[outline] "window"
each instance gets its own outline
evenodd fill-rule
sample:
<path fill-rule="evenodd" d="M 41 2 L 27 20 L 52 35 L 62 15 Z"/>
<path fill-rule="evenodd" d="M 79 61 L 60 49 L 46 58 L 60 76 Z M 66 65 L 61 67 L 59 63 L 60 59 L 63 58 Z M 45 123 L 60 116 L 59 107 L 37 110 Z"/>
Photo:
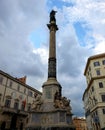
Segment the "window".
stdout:
<path fill-rule="evenodd" d="M 95 115 L 98 115 L 97 111 L 95 111 Z"/>
<path fill-rule="evenodd" d="M 23 99 L 23 95 L 19 95 L 19 99 L 22 100 Z"/>
<path fill-rule="evenodd" d="M 9 87 L 12 87 L 12 83 L 14 82 L 10 81 Z"/>
<path fill-rule="evenodd" d="M 89 67 L 89 71 L 91 71 L 91 67 Z"/>
<path fill-rule="evenodd" d="M 105 95 L 101 95 L 102 101 L 103 102 L 105 102 Z"/>
<path fill-rule="evenodd" d="M 105 60 L 102 61 L 103 65 L 105 65 Z"/>
<path fill-rule="evenodd" d="M 20 103 L 16 102 L 14 104 L 14 109 L 18 110 L 19 104 Z"/>
<path fill-rule="evenodd" d="M 28 104 L 27 110 L 30 111 L 31 109 L 31 104 Z"/>
<path fill-rule="evenodd" d="M 96 70 L 96 74 L 99 75 L 100 75 L 100 70 L 98 70 L 100 69 Z"/>
<path fill-rule="evenodd" d="M 11 100 L 12 99 L 6 99 L 5 103 L 5 107 L 6 107 L 10 108 Z"/>
<path fill-rule="evenodd" d="M 104 115 L 105 113 L 105 108 L 102 109 L 103 113 Z"/>
<path fill-rule="evenodd" d="M 103 88 L 103 83 L 101 82 L 99 82 L 99 87 L 102 88 Z"/>
<path fill-rule="evenodd" d="M 0 77 L 0 84 L 4 83 L 3 82 L 3 77 Z"/>
<path fill-rule="evenodd" d="M 94 87 L 92 85 L 92 93 L 94 91 Z"/>
<path fill-rule="evenodd" d="M 28 91 L 28 95 L 32 97 L 32 92 L 30 91 Z"/>
<path fill-rule="evenodd" d="M 20 88 L 20 85 L 18 84 L 17 89 L 19 92 Z"/>
<path fill-rule="evenodd" d="M 24 88 L 24 93 L 26 93 L 26 88 Z"/>
<path fill-rule="evenodd" d="M 94 102 L 96 105 L 98 101 L 97 100 L 94 96 L 93 98 Z"/>
<path fill-rule="evenodd" d="M 97 62 L 94 62 L 94 66 L 100 66 L 100 64 L 97 60 Z"/>
<path fill-rule="evenodd" d="M 22 102 L 21 106 L 21 110 L 24 111 L 25 107 L 24 103 Z"/>

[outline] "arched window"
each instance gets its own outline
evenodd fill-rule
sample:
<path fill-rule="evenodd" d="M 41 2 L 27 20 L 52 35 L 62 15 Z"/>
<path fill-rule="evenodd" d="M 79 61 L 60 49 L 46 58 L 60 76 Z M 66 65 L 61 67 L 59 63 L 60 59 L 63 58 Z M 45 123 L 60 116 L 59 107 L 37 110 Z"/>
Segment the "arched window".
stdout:
<path fill-rule="evenodd" d="M 15 99 L 14 105 L 14 109 L 18 110 L 19 106 L 19 100 L 17 99 Z"/>
<path fill-rule="evenodd" d="M 4 120 L 1 124 L 1 130 L 5 130 L 6 122 Z"/>
<path fill-rule="evenodd" d="M 5 104 L 5 108 L 6 107 L 10 108 L 11 102 L 11 96 L 6 96 Z"/>
<path fill-rule="evenodd" d="M 31 103 L 28 103 L 27 110 L 28 111 L 32 110 L 31 109 Z"/>
<path fill-rule="evenodd" d="M 26 100 L 25 98 L 22 102 L 21 106 L 21 110 L 23 110 L 24 112 L 26 105 Z"/>

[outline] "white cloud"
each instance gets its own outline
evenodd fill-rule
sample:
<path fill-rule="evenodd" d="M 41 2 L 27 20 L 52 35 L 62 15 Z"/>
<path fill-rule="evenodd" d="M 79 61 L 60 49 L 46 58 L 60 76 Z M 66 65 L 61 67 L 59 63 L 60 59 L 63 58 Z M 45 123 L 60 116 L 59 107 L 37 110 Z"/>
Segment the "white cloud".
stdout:
<path fill-rule="evenodd" d="M 84 22 L 86 23 L 85 26 L 91 29 L 93 34 L 96 33 L 94 34 L 98 33 L 96 34 L 101 34 L 101 36 L 105 37 L 105 30 L 104 28 L 105 24 L 105 20 L 104 16 L 105 12 L 105 1 L 87 0 L 83 1 L 85 0 L 76 0 L 74 6 L 72 6 L 68 7 L 64 6 L 63 11 L 66 18 L 71 23 L 72 21 L 72 23 L 80 21 L 80 22 Z M 94 39 L 93 35 L 92 36 Z"/>
<path fill-rule="evenodd" d="M 33 53 L 40 55 L 40 56 L 42 63 L 46 65 L 47 64 L 48 56 L 48 48 L 43 47 L 41 48 L 35 49 L 34 48 Z"/>
<path fill-rule="evenodd" d="M 59 40 L 57 41 L 61 42 L 57 44 L 61 45 L 58 48 L 59 51 L 60 49 L 58 57 L 60 55 L 58 64 L 60 64 L 58 70 L 58 72 L 60 76 L 59 80 L 63 85 L 64 91 L 62 92 L 72 99 L 71 102 L 73 101 L 73 106 L 74 110 L 76 107 L 77 103 L 76 95 L 80 96 L 79 97 L 78 102 L 81 104 L 79 108 L 78 106 L 78 110 L 79 112 L 83 112 L 82 103 L 82 96 L 84 91 L 86 87 L 86 82 L 84 77 L 83 74 L 86 63 L 86 61 L 88 57 L 97 53 L 105 52 L 105 26 L 105 22 L 104 24 L 105 18 L 104 19 L 105 9 L 105 1 L 87 0 L 79 0 L 71 1 L 65 0 L 65 2 L 72 2 L 74 6 L 63 6 L 63 8 L 57 10 L 61 10 L 62 13 L 60 15 L 58 19 L 58 22 L 63 29 L 58 31 L 61 31 L 61 34 L 59 34 Z M 84 28 L 87 32 L 84 38 L 84 40 L 86 43 L 84 47 L 80 46 L 79 43 L 79 38 L 80 37 L 76 36 L 75 30 L 72 25 L 77 22 L 84 22 Z M 75 110 L 75 113 L 79 113 Z M 62 21 L 63 23 L 60 22 Z"/>
<path fill-rule="evenodd" d="M 14 0 L 10 0 L 7 1 L 1 0 L 0 3 L 0 46 L 1 44 L 0 51 L 0 58 L 1 60 L 0 65 L 0 69 L 1 69 L 17 77 L 18 76 L 29 75 L 26 77 L 30 76 L 43 77 L 43 66 L 44 66 L 40 58 L 40 54 L 36 54 L 32 52 L 35 48 L 34 44 L 29 41 L 29 36 L 32 31 L 39 27 L 44 26 L 42 25 L 46 23 L 46 21 L 45 17 L 47 17 L 47 12 L 45 12 L 46 6 L 46 1 L 44 0 L 39 1 L 27 0 L 27 2 L 24 0 L 23 1 L 19 0 L 15 1 Z M 39 65 L 40 63 L 40 67 Z"/>

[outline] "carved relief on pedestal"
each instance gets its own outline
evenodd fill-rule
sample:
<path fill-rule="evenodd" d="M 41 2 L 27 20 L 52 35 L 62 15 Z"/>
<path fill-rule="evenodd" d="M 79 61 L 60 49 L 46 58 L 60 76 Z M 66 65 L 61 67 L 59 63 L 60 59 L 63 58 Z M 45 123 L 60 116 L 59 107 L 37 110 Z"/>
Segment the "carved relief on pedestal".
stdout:
<path fill-rule="evenodd" d="M 31 104 L 31 108 L 34 112 L 35 111 L 41 110 L 41 106 L 43 102 L 42 99 L 42 97 L 36 93 L 35 98 L 36 99 L 32 101 L 34 102 Z"/>
<path fill-rule="evenodd" d="M 52 99 L 52 88 L 49 88 L 49 87 L 45 89 L 45 93 L 46 91 L 45 95 L 46 99 Z"/>
<path fill-rule="evenodd" d="M 65 107 L 65 109 L 66 109 L 68 114 L 71 114 L 71 111 L 70 100 L 65 97 L 62 97 L 62 101 Z"/>
<path fill-rule="evenodd" d="M 65 109 L 69 115 L 70 113 L 71 115 L 71 111 L 70 100 L 65 97 L 61 97 L 59 92 L 57 92 L 55 93 L 54 102 L 54 107 L 56 108 Z"/>
<path fill-rule="evenodd" d="M 61 99 L 61 96 L 59 92 L 56 92 L 54 98 L 54 107 L 57 108 L 64 108 L 64 105 Z"/>
<path fill-rule="evenodd" d="M 41 123 L 44 124 L 52 124 L 53 122 L 52 115 L 43 115 L 41 119 Z"/>

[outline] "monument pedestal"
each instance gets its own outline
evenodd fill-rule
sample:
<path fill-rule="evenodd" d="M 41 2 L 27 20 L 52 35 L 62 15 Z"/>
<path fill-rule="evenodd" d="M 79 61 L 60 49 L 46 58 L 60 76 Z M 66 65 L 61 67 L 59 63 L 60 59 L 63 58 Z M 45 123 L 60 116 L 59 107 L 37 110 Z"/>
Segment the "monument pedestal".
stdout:
<path fill-rule="evenodd" d="M 72 124 L 72 120 L 71 115 L 67 115 L 65 110 L 60 110 L 58 109 L 53 111 L 41 112 L 42 111 L 38 112 L 31 112 L 30 115 L 30 122 L 27 126 L 27 130 L 74 130 L 74 126 Z"/>
<path fill-rule="evenodd" d="M 55 78 L 50 78 L 43 84 L 42 89 L 43 87 L 42 97 L 38 98 L 37 102 L 37 106 L 39 107 L 32 108 L 34 109 L 30 112 L 29 123 L 27 125 L 27 129 L 25 130 L 74 130 L 75 128 L 72 122 L 72 116 L 70 104 L 69 100 L 65 97 L 62 97 L 61 94 L 61 86 L 57 81 Z"/>

